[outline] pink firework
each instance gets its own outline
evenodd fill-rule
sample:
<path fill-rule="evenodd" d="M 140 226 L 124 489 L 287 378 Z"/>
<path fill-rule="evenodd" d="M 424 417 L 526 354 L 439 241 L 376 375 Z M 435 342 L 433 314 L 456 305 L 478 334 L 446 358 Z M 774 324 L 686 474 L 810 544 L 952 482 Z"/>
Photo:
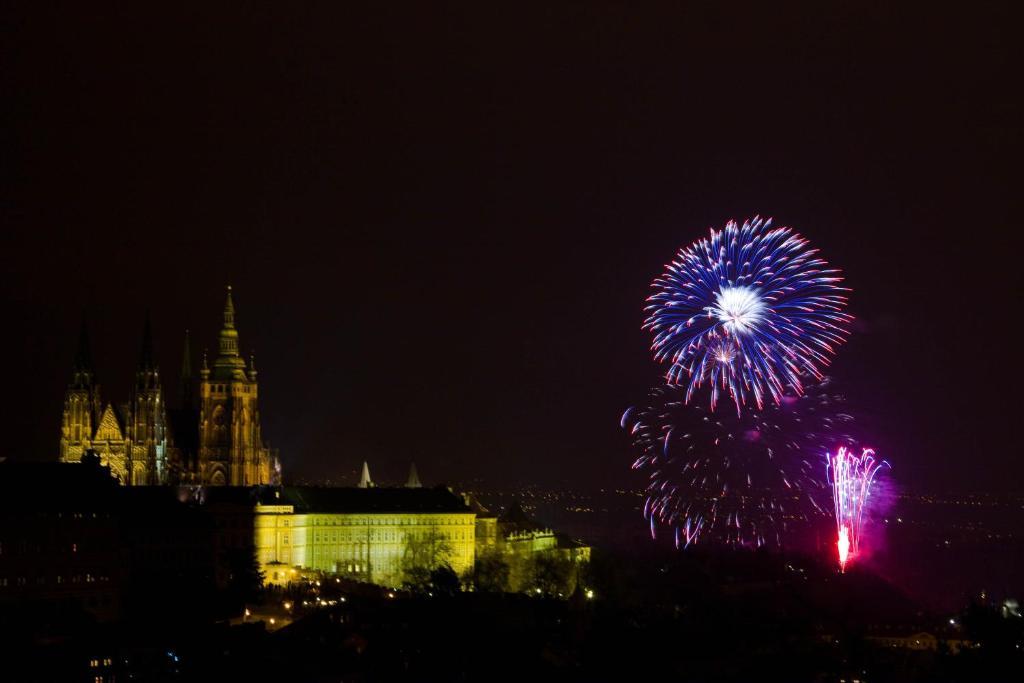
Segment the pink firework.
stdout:
<path fill-rule="evenodd" d="M 873 449 L 864 448 L 858 457 L 844 446 L 839 448 L 835 455 L 828 454 L 828 472 L 833 491 L 837 529 L 837 549 L 841 570 L 845 571 L 846 564 L 858 556 L 863 529 L 864 513 L 867 506 L 872 483 L 879 469 L 890 466 L 887 462 L 877 460 Z"/>

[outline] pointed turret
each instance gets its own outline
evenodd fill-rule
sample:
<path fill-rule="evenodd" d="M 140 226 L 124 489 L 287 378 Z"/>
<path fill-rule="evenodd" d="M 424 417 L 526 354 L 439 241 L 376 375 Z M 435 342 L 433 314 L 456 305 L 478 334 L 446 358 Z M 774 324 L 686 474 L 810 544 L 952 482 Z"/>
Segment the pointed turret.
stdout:
<path fill-rule="evenodd" d="M 180 399 L 180 404 L 182 408 L 189 409 L 193 408 L 193 398 L 194 394 L 193 377 L 191 366 L 190 337 L 189 330 L 186 328 L 184 338 L 183 351 L 181 369 L 179 381 Z"/>
<path fill-rule="evenodd" d="M 84 318 L 81 324 L 78 342 L 73 368 L 72 388 L 85 389 L 91 388 L 94 382 L 95 376 L 87 324 Z"/>
<path fill-rule="evenodd" d="M 371 481 L 368 464 L 365 460 L 363 464 L 362 471 L 360 481 L 358 485 L 359 488 L 370 488 L 374 487 L 374 483 Z"/>
<path fill-rule="evenodd" d="M 159 371 L 156 364 L 153 346 L 153 337 L 150 316 L 147 310 L 144 322 L 140 356 L 136 376 L 136 390 L 141 392 L 157 390 L 159 383 Z"/>
<path fill-rule="evenodd" d="M 408 479 L 405 485 L 406 488 L 421 488 L 422 486 L 417 471 L 415 463 L 411 463 Z"/>
<path fill-rule="evenodd" d="M 214 376 L 219 379 L 244 378 L 245 362 L 239 353 L 239 343 L 238 332 L 235 326 L 235 309 L 232 296 L 232 288 L 228 284 L 226 299 L 223 314 L 223 324 L 219 336 L 219 353 L 214 363 Z"/>
<path fill-rule="evenodd" d="M 61 429 L 60 460 L 64 462 L 78 462 L 85 448 L 89 446 L 101 413 L 100 388 L 96 379 L 86 321 L 84 317 L 80 329 L 77 349 L 74 359 L 72 377 L 65 393 L 64 408 Z"/>
<path fill-rule="evenodd" d="M 166 430 L 166 409 L 163 398 L 159 371 L 154 350 L 151 320 L 147 310 L 144 323 L 140 356 L 134 391 L 122 414 L 125 439 L 131 442 L 128 455 L 132 465 L 127 482 L 134 485 L 162 483 L 165 472 L 167 439 Z M 140 463 L 144 465 L 142 471 L 137 470 Z"/>
<path fill-rule="evenodd" d="M 150 315 L 147 311 L 145 316 L 142 341 L 139 364 L 139 371 L 152 370 L 155 366 L 153 348 L 152 331 Z"/>

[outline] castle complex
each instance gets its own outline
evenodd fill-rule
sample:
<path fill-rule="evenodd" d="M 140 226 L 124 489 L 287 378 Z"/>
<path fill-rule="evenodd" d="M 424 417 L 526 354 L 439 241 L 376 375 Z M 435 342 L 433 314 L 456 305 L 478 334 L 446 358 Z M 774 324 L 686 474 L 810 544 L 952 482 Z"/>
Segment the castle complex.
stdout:
<path fill-rule="evenodd" d="M 589 561 L 589 548 L 527 518 L 518 505 L 500 520 L 472 499 L 444 487 L 423 488 L 414 464 L 403 487 L 375 487 L 365 461 L 358 486 L 346 488 L 282 487 L 279 460 L 261 438 L 257 371 L 251 357 L 248 364 L 240 354 L 231 287 L 227 290 L 217 355 L 211 365 L 204 356 L 195 386 L 187 331 L 176 407 L 168 407 L 155 357 L 148 317 L 144 328 L 141 352 L 128 402 L 118 404 L 102 401 L 85 328 L 80 337 L 71 380 L 65 394 L 59 460 L 81 465 L 82 472 L 101 482 L 104 472 L 127 501 L 159 500 L 171 491 L 156 489 L 179 487 L 173 495 L 186 506 L 198 506 L 214 521 L 214 550 L 218 556 L 241 549 L 252 553 L 268 583 L 285 584 L 314 572 L 389 586 L 400 585 L 411 570 L 448 566 L 460 576 L 471 576 L 479 559 L 499 557 L 508 570 L 501 583 L 507 590 L 521 591 L 533 586 L 533 568 L 538 559 L 553 558 L 575 567 Z M 131 487 L 150 485 L 150 490 L 123 490 L 112 482 Z M 566 572 L 565 581 L 575 586 L 575 573 Z"/>
<path fill-rule="evenodd" d="M 235 324 L 235 308 L 228 286 L 217 357 L 210 368 L 205 355 L 199 374 L 197 409 L 187 332 L 183 357 L 178 406 L 170 409 L 165 400 L 159 369 L 154 358 L 151 330 L 147 317 L 134 385 L 127 403 L 102 402 L 87 335 L 83 326 L 70 383 L 66 389 L 60 445 L 60 461 L 80 463 L 84 453 L 93 449 L 122 485 L 195 484 L 213 486 L 249 486 L 279 483 L 280 469 L 276 456 L 261 439 L 257 373 L 252 357 L 247 365 L 239 352 L 239 336 Z"/>

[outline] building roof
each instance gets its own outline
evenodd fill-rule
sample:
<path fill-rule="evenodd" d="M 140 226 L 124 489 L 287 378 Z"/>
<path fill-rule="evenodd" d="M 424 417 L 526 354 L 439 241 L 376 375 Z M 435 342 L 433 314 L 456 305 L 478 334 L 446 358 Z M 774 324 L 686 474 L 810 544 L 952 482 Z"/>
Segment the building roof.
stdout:
<path fill-rule="evenodd" d="M 522 507 L 518 499 L 516 499 L 505 513 L 499 517 L 499 523 L 505 528 L 506 533 L 511 532 L 539 531 L 548 529 L 548 527 L 537 520 L 529 516 Z"/>
<path fill-rule="evenodd" d="M 428 488 L 394 488 L 284 487 L 278 499 L 270 490 L 262 502 L 269 504 L 290 504 L 295 506 L 296 512 L 331 513 L 471 513 L 470 508 L 461 497 L 444 487 Z"/>

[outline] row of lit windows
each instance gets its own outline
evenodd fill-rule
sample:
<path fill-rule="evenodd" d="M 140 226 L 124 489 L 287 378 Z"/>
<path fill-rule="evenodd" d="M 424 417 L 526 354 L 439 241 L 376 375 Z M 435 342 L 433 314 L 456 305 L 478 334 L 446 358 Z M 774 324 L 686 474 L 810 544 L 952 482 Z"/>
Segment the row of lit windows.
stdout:
<path fill-rule="evenodd" d="M 420 539 L 424 537 L 423 533 L 413 532 L 402 532 L 391 530 L 378 530 L 369 536 L 370 540 L 381 541 L 403 541 L 411 539 Z M 333 534 L 314 532 L 313 537 L 314 542 L 341 543 L 362 541 L 367 537 L 364 533 L 357 536 L 347 534 Z M 458 531 L 440 534 L 445 540 L 473 540 L 469 531 Z M 283 542 L 288 544 L 288 535 L 283 535 Z"/>
<path fill-rule="evenodd" d="M 473 517 L 469 515 L 455 518 L 438 518 L 419 515 L 410 515 L 397 518 L 379 519 L 343 517 L 337 518 L 331 518 L 311 517 L 311 525 L 318 526 L 327 526 L 331 525 L 344 526 L 365 526 L 369 525 L 382 526 L 429 525 L 433 526 L 452 525 L 468 525 L 474 523 Z M 288 526 L 287 520 L 282 520 L 282 526 Z"/>

